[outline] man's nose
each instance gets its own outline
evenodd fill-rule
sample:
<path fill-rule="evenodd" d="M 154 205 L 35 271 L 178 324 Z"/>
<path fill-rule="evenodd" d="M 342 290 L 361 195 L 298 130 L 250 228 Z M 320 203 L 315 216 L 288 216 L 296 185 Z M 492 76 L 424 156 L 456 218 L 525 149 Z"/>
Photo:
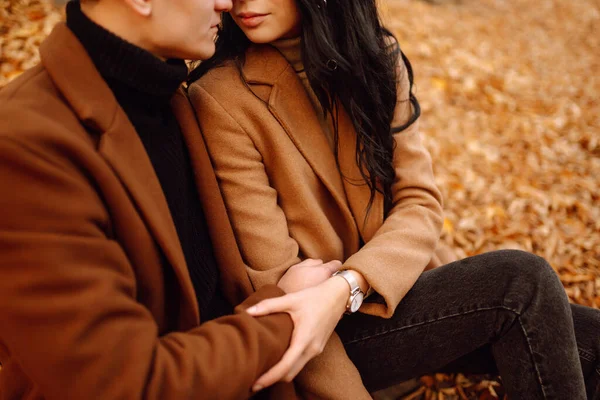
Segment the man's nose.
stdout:
<path fill-rule="evenodd" d="M 231 10 L 232 6 L 232 0 L 216 0 L 215 3 L 215 11 L 223 12 L 227 12 Z"/>

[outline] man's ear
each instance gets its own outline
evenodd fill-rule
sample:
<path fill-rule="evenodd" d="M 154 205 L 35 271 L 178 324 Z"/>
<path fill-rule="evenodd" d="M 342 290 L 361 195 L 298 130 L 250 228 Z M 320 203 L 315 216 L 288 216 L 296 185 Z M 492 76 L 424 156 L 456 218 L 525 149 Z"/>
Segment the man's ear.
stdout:
<path fill-rule="evenodd" d="M 125 4 L 135 11 L 137 13 L 142 16 L 150 16 L 152 12 L 152 0 L 124 0 Z"/>

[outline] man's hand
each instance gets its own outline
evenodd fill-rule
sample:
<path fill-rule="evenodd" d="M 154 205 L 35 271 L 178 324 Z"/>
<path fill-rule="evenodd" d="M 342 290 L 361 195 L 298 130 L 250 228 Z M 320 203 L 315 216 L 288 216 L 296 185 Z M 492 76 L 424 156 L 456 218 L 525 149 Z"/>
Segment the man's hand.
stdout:
<path fill-rule="evenodd" d="M 333 277 L 315 286 L 279 297 L 265 300 L 248 309 L 248 313 L 255 317 L 284 312 L 290 315 L 294 323 L 294 328 L 290 346 L 279 362 L 257 380 L 253 387 L 253 391 L 258 391 L 279 381 L 291 382 L 306 364 L 310 360 L 321 353 L 340 319 L 345 311 L 350 292 L 348 283 L 341 277 Z M 309 268 L 322 268 L 314 265 L 309 267 L 305 266 L 298 266 L 298 274 L 301 278 Z M 331 269 L 326 273 L 331 275 Z M 293 276 L 290 271 L 290 281 Z"/>

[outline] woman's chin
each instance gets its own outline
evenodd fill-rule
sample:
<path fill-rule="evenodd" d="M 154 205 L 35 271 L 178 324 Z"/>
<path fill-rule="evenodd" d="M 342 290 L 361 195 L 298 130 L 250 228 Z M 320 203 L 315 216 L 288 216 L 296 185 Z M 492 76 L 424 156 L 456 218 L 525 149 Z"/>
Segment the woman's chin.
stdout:
<path fill-rule="evenodd" d="M 273 42 L 279 39 L 278 35 L 268 32 L 262 32 L 258 30 L 254 31 L 249 31 L 245 32 L 247 37 L 252 43 L 257 44 L 265 44 Z"/>

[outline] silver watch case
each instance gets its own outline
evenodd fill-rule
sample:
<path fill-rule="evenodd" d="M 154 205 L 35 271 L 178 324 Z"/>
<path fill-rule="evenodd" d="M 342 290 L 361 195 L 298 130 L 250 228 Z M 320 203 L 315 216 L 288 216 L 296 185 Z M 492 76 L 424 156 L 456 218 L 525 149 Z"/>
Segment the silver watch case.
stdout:
<path fill-rule="evenodd" d="M 333 276 L 340 276 L 346 280 L 350 287 L 350 296 L 347 303 L 346 308 L 346 313 L 350 314 L 354 313 L 359 310 L 363 302 L 365 295 L 361 290 L 356 279 L 354 277 L 349 271 L 345 270 L 341 271 L 338 271 L 333 274 Z"/>

